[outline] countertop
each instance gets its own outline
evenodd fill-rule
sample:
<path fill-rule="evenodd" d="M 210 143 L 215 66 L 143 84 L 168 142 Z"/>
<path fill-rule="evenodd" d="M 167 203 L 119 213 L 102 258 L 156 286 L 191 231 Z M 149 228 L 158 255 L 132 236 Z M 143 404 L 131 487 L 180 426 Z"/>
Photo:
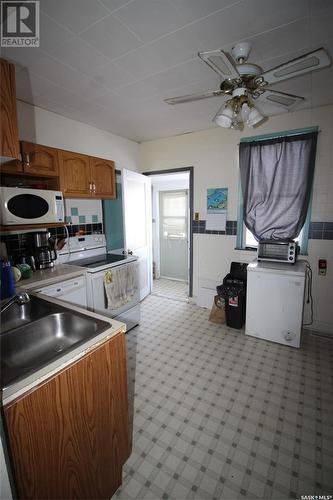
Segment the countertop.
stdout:
<path fill-rule="evenodd" d="M 90 311 L 72 304 L 67 304 L 63 301 L 42 294 L 38 294 L 38 298 L 42 298 L 47 301 L 61 306 L 70 308 L 70 310 L 79 312 L 88 316 L 102 320 L 110 324 L 110 328 L 70 351 L 66 353 L 61 357 L 51 362 L 46 366 L 41 368 L 37 371 L 21 380 L 15 382 L 2 390 L 2 404 L 3 406 L 20 397 L 42 383 L 55 375 L 68 366 L 77 361 L 93 349 L 97 347 L 118 333 L 126 331 L 126 325 L 118 321 Z"/>
<path fill-rule="evenodd" d="M 26 290 L 38 287 L 39 286 L 47 286 L 60 281 L 64 279 L 65 280 L 77 277 L 84 274 L 86 271 L 86 269 L 82 267 L 66 264 L 56 264 L 53 268 L 35 271 L 30 279 L 22 279 L 18 282 L 15 285 L 16 290 Z"/>

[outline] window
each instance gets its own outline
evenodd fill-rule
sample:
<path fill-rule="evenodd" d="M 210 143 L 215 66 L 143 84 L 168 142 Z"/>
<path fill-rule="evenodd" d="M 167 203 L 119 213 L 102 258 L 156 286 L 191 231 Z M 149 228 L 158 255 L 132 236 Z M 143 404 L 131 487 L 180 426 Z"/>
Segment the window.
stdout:
<path fill-rule="evenodd" d="M 251 232 L 245 225 L 243 222 L 243 230 L 244 234 L 243 235 L 244 247 L 250 249 L 256 249 L 258 245 L 258 241 L 256 240 L 254 236 Z M 305 239 L 305 234 L 307 233 L 305 230 L 305 225 L 304 225 L 300 233 L 296 239 L 302 251 L 300 252 L 306 254 L 307 252 L 307 236 Z"/>
<path fill-rule="evenodd" d="M 241 185 L 239 181 L 238 208 L 237 239 L 237 243 L 236 248 L 241 249 L 256 249 L 258 244 L 256 239 L 250 230 L 245 225 L 243 219 L 243 199 Z M 266 144 L 272 142 L 269 140 L 285 137 L 291 137 L 305 134 L 318 133 L 318 127 L 313 127 L 305 129 L 282 132 L 268 135 L 242 139 L 241 142 L 253 142 L 257 143 L 263 140 L 268 140 L 260 149 L 262 152 L 262 147 L 266 149 L 267 148 Z M 308 237 L 311 212 L 311 195 L 305 222 L 296 239 L 300 246 L 300 250 L 301 254 L 307 254 Z M 255 168 L 254 172 L 257 171 L 256 161 L 251 168 Z M 259 148 L 254 145 L 250 147 L 252 152 L 252 147 Z M 249 149 L 247 145 L 245 151 Z M 245 167 L 245 172 L 247 171 L 247 167 Z M 251 193 L 256 193 L 256 191 L 252 191 Z M 286 139 L 281 140 L 286 142 Z M 247 166 L 247 159 L 245 164 Z"/>

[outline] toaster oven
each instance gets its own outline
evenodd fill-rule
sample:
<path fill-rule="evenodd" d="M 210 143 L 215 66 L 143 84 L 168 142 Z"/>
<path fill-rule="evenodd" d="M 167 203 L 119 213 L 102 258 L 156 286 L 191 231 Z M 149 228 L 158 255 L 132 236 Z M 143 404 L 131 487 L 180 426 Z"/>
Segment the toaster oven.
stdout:
<path fill-rule="evenodd" d="M 287 263 L 294 264 L 297 258 L 299 248 L 297 242 L 288 240 L 289 241 L 279 240 L 281 241 L 271 240 L 263 240 L 258 242 L 257 259 L 260 261 L 270 261 Z"/>

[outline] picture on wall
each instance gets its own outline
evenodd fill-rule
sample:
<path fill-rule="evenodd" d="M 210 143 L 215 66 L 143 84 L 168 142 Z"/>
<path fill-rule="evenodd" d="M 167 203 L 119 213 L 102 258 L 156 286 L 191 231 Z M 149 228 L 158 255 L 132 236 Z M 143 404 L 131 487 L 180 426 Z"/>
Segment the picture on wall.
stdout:
<path fill-rule="evenodd" d="M 226 229 L 227 208 L 228 200 L 228 188 L 211 188 L 207 190 L 207 207 L 206 226 L 206 230 L 219 231 L 225 231 Z"/>
<path fill-rule="evenodd" d="M 215 213 L 225 211 L 227 210 L 228 196 L 228 188 L 212 188 L 207 190 L 207 213 Z"/>

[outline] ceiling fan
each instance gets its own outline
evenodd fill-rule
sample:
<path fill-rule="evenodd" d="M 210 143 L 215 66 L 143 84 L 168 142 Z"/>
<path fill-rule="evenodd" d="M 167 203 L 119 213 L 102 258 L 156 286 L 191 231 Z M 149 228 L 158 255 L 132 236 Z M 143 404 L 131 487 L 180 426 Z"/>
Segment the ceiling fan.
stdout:
<path fill-rule="evenodd" d="M 195 101 L 216 96 L 231 96 L 218 111 L 213 120 L 216 124 L 225 128 L 233 128 L 242 130 L 245 124 L 250 127 L 258 125 L 267 119 L 254 105 L 254 100 L 260 102 L 263 106 L 267 103 L 277 105 L 288 111 L 293 109 L 305 99 L 302 97 L 272 90 L 269 86 L 300 75 L 329 66 L 331 62 L 330 56 L 323 47 L 289 61 L 265 72 L 258 65 L 247 62 L 251 49 L 251 45 L 245 41 L 232 47 L 232 56 L 227 52 L 220 49 L 198 53 L 199 57 L 222 78 L 219 90 L 198 94 L 187 95 L 165 99 L 165 102 L 172 105 Z"/>

